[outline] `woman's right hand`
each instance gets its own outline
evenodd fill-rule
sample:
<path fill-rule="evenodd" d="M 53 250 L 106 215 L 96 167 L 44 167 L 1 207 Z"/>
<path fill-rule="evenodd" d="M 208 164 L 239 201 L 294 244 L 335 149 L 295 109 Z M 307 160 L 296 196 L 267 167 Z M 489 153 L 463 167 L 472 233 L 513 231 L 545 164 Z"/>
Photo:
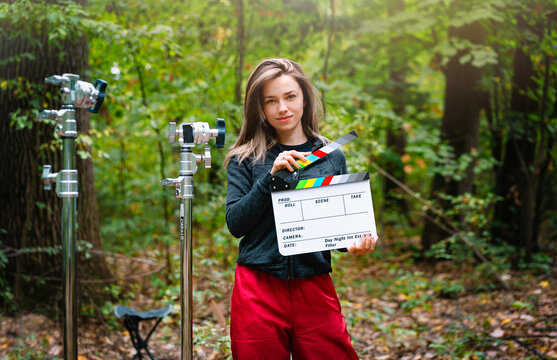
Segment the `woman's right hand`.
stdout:
<path fill-rule="evenodd" d="M 306 156 L 312 153 L 310 152 L 299 152 L 294 150 L 282 151 L 279 155 L 278 155 L 273 163 L 273 166 L 270 173 L 273 174 L 284 168 L 288 169 L 290 172 L 294 172 L 296 168 L 296 170 L 301 168 L 301 164 L 298 164 L 298 160 L 302 160 L 302 162 L 307 162 Z"/>

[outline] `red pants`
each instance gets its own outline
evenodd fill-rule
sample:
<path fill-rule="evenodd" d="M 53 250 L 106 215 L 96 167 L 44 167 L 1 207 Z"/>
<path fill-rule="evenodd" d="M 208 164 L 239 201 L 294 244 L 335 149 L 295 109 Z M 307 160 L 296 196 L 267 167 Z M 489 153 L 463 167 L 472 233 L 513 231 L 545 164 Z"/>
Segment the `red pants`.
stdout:
<path fill-rule="evenodd" d="M 359 359 L 352 346 L 340 308 L 340 304 L 329 274 L 318 275 L 304 280 L 281 280 L 266 273 L 237 264 L 231 307 L 231 342 L 233 358 L 239 360 L 288 360 L 292 352 L 292 359 L 332 359 L 336 360 L 351 359 Z"/>

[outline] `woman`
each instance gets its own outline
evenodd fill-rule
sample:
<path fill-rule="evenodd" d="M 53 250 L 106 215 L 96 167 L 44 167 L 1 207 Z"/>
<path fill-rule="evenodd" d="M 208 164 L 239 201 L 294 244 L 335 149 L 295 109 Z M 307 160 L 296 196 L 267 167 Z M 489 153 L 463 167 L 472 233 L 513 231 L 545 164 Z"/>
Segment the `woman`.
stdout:
<path fill-rule="evenodd" d="M 270 176 L 285 167 L 293 174 L 285 180 L 295 180 L 347 173 L 345 155 L 338 149 L 298 174 L 298 160 L 306 161 L 305 156 L 326 143 L 326 139 L 319 134 L 318 123 L 323 114 L 322 104 L 315 89 L 296 62 L 286 59 L 269 59 L 260 63 L 249 77 L 244 98 L 244 120 L 238 139 L 225 158 L 228 169 L 228 193 L 226 207 L 226 221 L 232 235 L 241 239 L 239 248 L 231 308 L 231 331 L 232 351 L 234 359 L 290 359 L 290 353 L 293 359 L 358 359 L 357 355 L 352 347 L 338 299 L 329 274 L 332 270 L 329 251 L 283 257 L 279 252 L 269 187 Z M 358 255 L 374 251 L 376 240 L 368 234 L 348 247 L 348 251 Z"/>

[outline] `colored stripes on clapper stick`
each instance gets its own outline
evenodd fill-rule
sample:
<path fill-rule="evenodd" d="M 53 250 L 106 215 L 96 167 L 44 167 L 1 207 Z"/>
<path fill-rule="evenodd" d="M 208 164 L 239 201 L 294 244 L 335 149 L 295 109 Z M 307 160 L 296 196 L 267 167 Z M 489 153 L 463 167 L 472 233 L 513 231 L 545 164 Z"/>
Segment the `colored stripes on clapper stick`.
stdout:
<path fill-rule="evenodd" d="M 369 172 L 364 172 L 331 176 L 309 179 L 302 180 L 294 182 L 289 182 L 288 188 L 296 190 L 301 189 L 313 188 L 339 184 L 355 182 L 367 180 L 369 179 Z"/>
<path fill-rule="evenodd" d="M 306 157 L 307 161 L 304 162 L 299 159 L 297 163 L 301 166 L 299 170 L 310 165 L 320 159 L 324 157 L 333 151 L 339 148 L 358 137 L 357 133 L 355 131 L 351 131 L 351 132 L 341 137 L 319 149 L 315 151 Z M 277 172 L 272 176 L 271 181 L 276 181 L 276 179 L 283 179 L 292 173 L 287 169 L 282 169 Z"/>
<path fill-rule="evenodd" d="M 355 131 L 351 131 L 351 132 L 341 137 L 319 149 L 315 151 L 306 157 L 307 161 L 304 162 L 299 159 L 298 163 L 302 168 L 309 165 L 314 162 L 324 157 L 333 151 L 339 148 L 358 137 L 357 133 Z"/>

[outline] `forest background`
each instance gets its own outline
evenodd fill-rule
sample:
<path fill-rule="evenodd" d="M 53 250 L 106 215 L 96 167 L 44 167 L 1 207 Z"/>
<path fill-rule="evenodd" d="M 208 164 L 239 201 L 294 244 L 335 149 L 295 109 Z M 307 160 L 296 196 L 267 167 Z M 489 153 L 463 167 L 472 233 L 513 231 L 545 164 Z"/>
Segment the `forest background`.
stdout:
<path fill-rule="evenodd" d="M 177 338 L 179 284 L 178 203 L 173 189 L 158 185 L 161 179 L 178 176 L 178 146 L 168 142 L 168 122 L 207 122 L 214 127 L 217 116 L 226 119 L 226 149 L 212 149 L 212 169 L 200 169 L 194 177 L 195 341 L 198 359 L 230 357 L 227 330 L 228 305 L 238 244 L 225 225 L 226 170 L 221 166 L 227 149 L 234 143 L 242 121 L 242 92 L 250 71 L 265 57 L 286 57 L 298 61 L 324 97 L 326 116 L 321 125 L 322 134 L 332 140 L 356 129 L 360 138 L 346 147 L 349 172 L 369 171 L 381 245 L 372 255 L 356 258 L 334 253 L 334 279 L 357 351 L 366 359 L 469 358 L 556 358 L 557 317 L 555 269 L 557 229 L 557 133 L 556 20 L 549 14 L 557 8 L 556 1 L 502 0 L 391 0 L 252 0 L 38 1 L 22 0 L 0 2 L 0 103 L 1 115 L 0 300 L 3 310 L 0 353 L 8 358 L 54 358 L 60 355 L 61 336 L 56 324 L 62 313 L 60 226 L 61 202 L 52 191 L 43 190 L 40 176 L 44 163 L 60 169 L 60 139 L 54 136 L 52 120 L 35 120 L 42 108 L 59 109 L 58 88 L 43 83 L 46 76 L 71 72 L 90 82 L 100 77 L 108 82 L 107 98 L 99 115 L 79 115 L 78 162 L 80 189 L 78 212 L 81 353 L 92 359 L 125 355 L 129 344 L 120 341 L 122 326 L 111 312 L 118 303 L 146 309 L 174 303 L 175 315 L 166 319 L 156 338 L 159 351 L 172 355 Z M 47 322 L 56 319 L 50 328 L 26 328 L 22 323 Z M 103 326 L 113 332 L 109 337 L 86 335 Z"/>

